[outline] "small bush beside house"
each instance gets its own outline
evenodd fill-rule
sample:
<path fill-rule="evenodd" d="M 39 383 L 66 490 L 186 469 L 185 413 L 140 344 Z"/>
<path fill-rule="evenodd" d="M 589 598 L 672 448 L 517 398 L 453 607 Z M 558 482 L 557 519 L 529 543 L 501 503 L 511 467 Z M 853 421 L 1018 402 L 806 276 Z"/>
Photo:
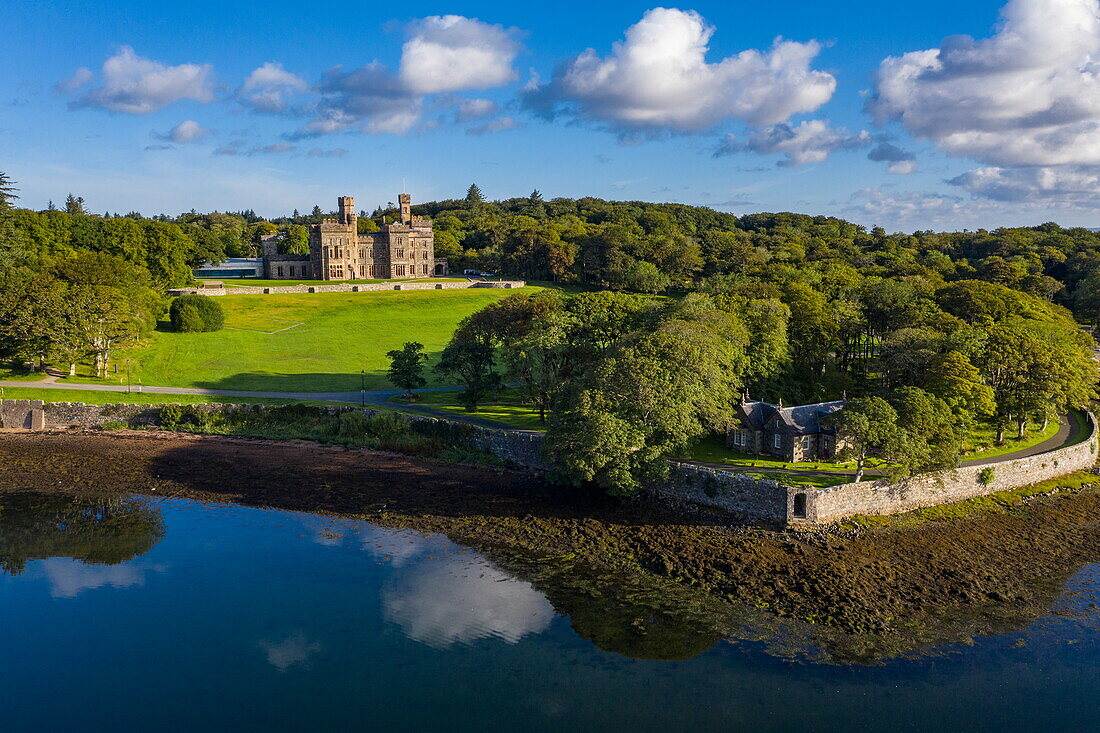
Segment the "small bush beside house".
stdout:
<path fill-rule="evenodd" d="M 169 315 L 172 329 L 177 332 L 211 332 L 221 330 L 224 326 L 225 317 L 220 303 L 213 298 L 206 296 L 193 294 L 178 297 L 174 299 L 169 309 Z"/>

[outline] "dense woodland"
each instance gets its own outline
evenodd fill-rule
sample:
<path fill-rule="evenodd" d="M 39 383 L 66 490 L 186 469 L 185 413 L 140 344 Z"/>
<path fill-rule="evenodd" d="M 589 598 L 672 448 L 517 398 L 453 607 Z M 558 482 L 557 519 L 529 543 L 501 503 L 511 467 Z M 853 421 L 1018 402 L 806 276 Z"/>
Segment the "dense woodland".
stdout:
<path fill-rule="evenodd" d="M 977 232 L 889 234 L 838 219 L 785 213 L 736 216 L 700 207 L 583 198 L 543 200 L 537 191 L 524 198 L 488 203 L 473 185 L 464 198 L 414 206 L 435 221 L 437 255 L 449 257 L 453 271 L 469 267 L 530 279 L 569 283 L 601 291 L 569 298 L 553 294 L 511 297 L 464 322 L 442 357 L 441 371 L 468 385 L 467 398 L 473 406 L 509 377 L 523 382 L 530 400 L 548 412 L 554 449 L 576 477 L 626 491 L 658 463 L 651 460 L 706 432 L 727 428 L 728 406 L 746 390 L 756 397 L 792 404 L 848 396 L 854 399 L 847 427 L 855 445 L 906 459 L 914 469 L 952 463 L 967 427 L 986 419 L 1003 431 L 1020 431 L 1089 401 L 1096 378 L 1090 339 L 1076 324 L 1100 322 L 1100 233 L 1051 225 Z M 111 349 L 140 338 L 165 311 L 164 288 L 190 283 L 192 265 L 254 253 L 260 235 L 281 231 L 286 251 L 303 251 L 307 226 L 322 210 L 263 222 L 251 212 L 159 216 L 88 214 L 81 199 L 70 195 L 63 210 L 16 209 L 14 185 L 0 180 L 0 352 L 7 357 L 105 362 Z M 361 221 L 366 232 L 397 213 L 383 206 Z"/>

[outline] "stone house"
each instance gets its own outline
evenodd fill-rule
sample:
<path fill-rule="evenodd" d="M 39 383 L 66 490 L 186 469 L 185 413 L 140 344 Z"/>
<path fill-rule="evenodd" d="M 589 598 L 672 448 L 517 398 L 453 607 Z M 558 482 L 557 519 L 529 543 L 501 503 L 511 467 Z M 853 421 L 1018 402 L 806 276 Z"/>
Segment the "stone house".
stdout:
<path fill-rule="evenodd" d="M 407 279 L 444 276 L 448 274 L 447 259 L 435 257 L 433 228 L 431 219 L 411 214 L 411 195 L 399 194 L 400 215 L 399 221 L 382 225 L 378 231 L 366 234 L 358 233 L 358 217 L 355 211 L 354 198 L 350 196 L 338 197 L 338 214 L 323 217 L 320 223 L 311 225 L 309 235 L 310 253 L 306 255 L 278 254 L 276 238 L 272 237 L 263 239 L 264 272 L 267 279 L 301 280 Z"/>
<path fill-rule="evenodd" d="M 834 431 L 822 424 L 821 418 L 842 409 L 846 403 L 842 400 L 790 407 L 746 399 L 739 404 L 735 411 L 737 426 L 729 432 L 727 443 L 730 447 L 741 452 L 771 456 L 777 459 L 792 462 L 832 458 L 843 445 L 839 445 Z"/>

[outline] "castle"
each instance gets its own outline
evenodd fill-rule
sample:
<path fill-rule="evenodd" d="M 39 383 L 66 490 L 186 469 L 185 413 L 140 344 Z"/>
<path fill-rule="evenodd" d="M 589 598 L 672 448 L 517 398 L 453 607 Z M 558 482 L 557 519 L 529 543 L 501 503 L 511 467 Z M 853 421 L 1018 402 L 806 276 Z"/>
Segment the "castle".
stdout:
<path fill-rule="evenodd" d="M 384 224 L 375 232 L 360 234 L 353 196 L 338 197 L 338 214 L 323 217 L 320 223 L 311 225 L 309 235 L 310 254 L 306 255 L 279 254 L 277 235 L 262 239 L 264 278 L 276 280 L 303 280 L 407 279 L 448 275 L 447 259 L 435 257 L 433 227 L 429 218 L 411 214 L 411 195 L 403 193 L 399 195 L 399 221 Z"/>

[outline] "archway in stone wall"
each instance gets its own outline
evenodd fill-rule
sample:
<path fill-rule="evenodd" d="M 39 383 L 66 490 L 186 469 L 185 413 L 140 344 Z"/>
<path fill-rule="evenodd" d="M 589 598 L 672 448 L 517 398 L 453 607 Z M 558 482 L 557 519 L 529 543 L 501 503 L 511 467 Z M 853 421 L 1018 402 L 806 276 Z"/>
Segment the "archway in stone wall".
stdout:
<path fill-rule="evenodd" d="M 792 516 L 795 518 L 805 519 L 807 515 L 807 495 L 804 493 L 799 493 L 794 495 Z"/>

